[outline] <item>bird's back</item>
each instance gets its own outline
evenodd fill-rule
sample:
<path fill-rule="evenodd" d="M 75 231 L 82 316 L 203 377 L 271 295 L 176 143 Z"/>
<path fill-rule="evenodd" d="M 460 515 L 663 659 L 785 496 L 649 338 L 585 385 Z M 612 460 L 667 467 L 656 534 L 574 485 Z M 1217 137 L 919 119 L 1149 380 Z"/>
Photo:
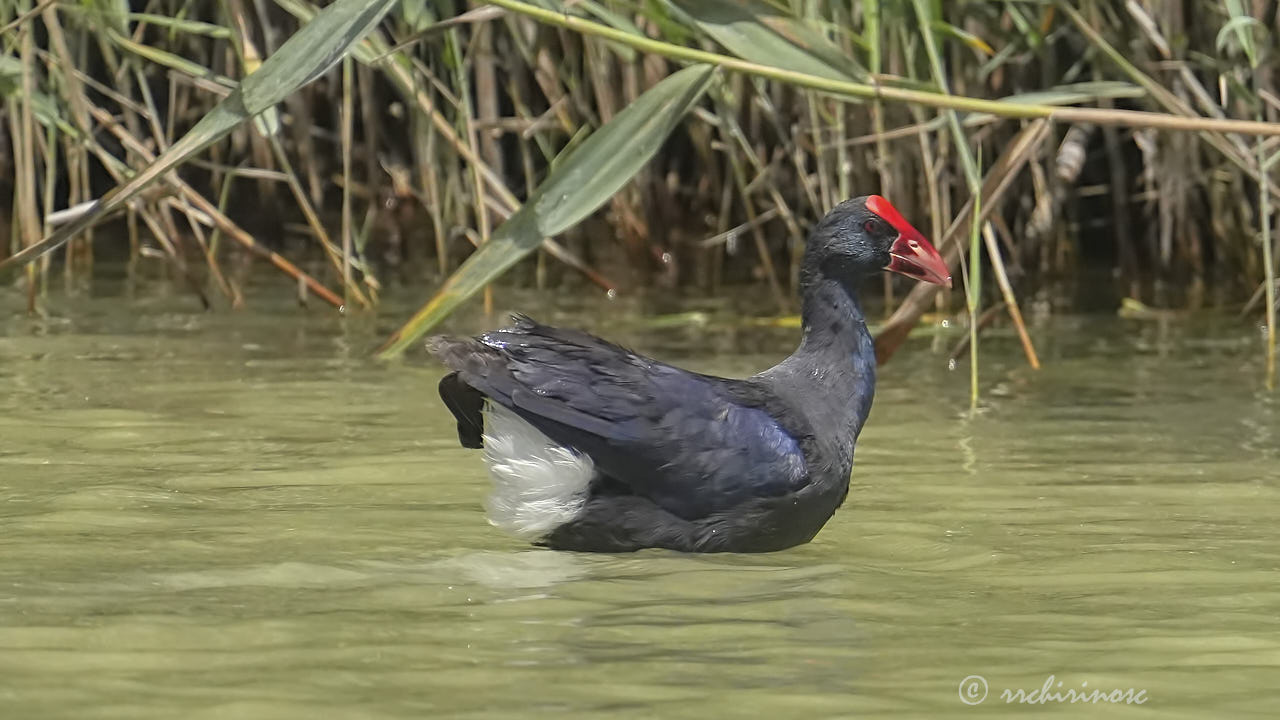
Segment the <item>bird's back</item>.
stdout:
<path fill-rule="evenodd" d="M 698 520 L 729 511 L 754 498 L 781 498 L 796 493 L 810 482 L 806 454 L 812 435 L 802 418 L 759 381 L 717 378 L 690 372 L 643 356 L 583 332 L 546 326 L 518 316 L 513 326 L 465 339 L 435 338 L 430 349 L 456 372 L 441 382 L 441 394 L 459 420 L 459 433 L 464 445 L 473 445 L 485 426 L 481 408 L 484 400 L 502 406 L 548 437 L 551 442 L 588 457 L 613 492 L 641 497 L 682 520 Z"/>

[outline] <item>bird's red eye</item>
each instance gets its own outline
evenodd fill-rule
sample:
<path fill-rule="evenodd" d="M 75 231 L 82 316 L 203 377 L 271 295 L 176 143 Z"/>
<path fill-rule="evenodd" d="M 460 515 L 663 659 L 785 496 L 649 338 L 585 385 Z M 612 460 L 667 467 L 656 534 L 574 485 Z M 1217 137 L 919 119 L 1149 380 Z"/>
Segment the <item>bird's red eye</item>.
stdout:
<path fill-rule="evenodd" d="M 885 224 L 878 219 L 872 218 L 865 221 L 864 225 L 864 229 L 868 234 L 875 235 L 882 234 L 885 230 Z"/>

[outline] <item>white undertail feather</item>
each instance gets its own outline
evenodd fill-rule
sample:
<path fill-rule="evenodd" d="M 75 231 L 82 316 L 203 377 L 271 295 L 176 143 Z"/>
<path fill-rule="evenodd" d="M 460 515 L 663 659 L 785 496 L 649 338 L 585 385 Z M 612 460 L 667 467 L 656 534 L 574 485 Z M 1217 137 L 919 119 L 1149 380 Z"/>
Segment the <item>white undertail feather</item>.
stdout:
<path fill-rule="evenodd" d="M 536 538 L 575 518 L 581 511 L 587 498 L 588 486 L 595 473 L 593 462 L 589 457 L 557 444 L 512 411 L 496 403 L 486 402 L 484 412 L 484 454 L 494 485 L 486 504 L 489 520 L 494 525 L 522 537 Z"/>

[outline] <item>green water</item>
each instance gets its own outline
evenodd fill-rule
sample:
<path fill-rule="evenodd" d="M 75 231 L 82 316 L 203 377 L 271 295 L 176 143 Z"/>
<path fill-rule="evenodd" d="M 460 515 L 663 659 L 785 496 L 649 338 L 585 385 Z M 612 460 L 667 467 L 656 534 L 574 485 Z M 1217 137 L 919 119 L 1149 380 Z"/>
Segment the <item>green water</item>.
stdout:
<path fill-rule="evenodd" d="M 612 557 L 533 550 L 488 526 L 480 510 L 487 480 L 478 455 L 461 449 L 433 388 L 441 370 L 419 354 L 389 365 L 370 363 L 364 354 L 404 311 L 391 306 L 382 319 L 338 322 L 326 310 L 259 300 L 250 312 L 198 313 L 189 298 L 163 292 L 50 303 L 47 317 L 27 318 L 11 290 L 0 302 L 0 718 L 856 717 L 1020 717 L 1031 712 L 1062 716 L 1275 717 L 1280 708 L 1280 398 L 1262 391 L 1257 329 L 1226 316 L 1155 324 L 1091 315 L 1042 321 L 1034 333 L 1047 368 L 1031 373 L 1010 339 L 995 336 L 983 345 L 984 413 L 967 418 L 967 366 L 947 370 L 946 342 L 917 339 L 884 369 L 872 417 L 861 441 L 849 501 L 812 544 L 772 555 L 686 556 L 660 550 Z M 499 292 L 499 307 L 521 306 L 555 322 L 578 324 L 699 370 L 741 375 L 765 367 L 788 351 L 796 330 L 722 324 L 644 323 L 640 309 L 589 300 L 549 307 Z M 1066 688 L 1145 691 L 1143 705 L 1007 706 L 1002 689 L 1040 689 L 1051 675 Z M 961 701 L 960 682 L 983 675 L 990 693 L 976 708 Z M 473 313 L 454 321 L 455 331 L 479 330 L 487 321 Z"/>

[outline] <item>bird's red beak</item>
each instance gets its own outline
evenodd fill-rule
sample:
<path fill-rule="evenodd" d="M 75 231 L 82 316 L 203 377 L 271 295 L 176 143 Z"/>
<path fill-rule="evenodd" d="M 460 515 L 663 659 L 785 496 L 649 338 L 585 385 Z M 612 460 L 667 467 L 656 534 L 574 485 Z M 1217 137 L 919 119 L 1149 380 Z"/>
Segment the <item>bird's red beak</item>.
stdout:
<path fill-rule="evenodd" d="M 951 287 L 951 275 L 946 263 L 934 247 L 926 240 L 922 234 L 906 221 L 898 211 L 882 196 L 874 195 L 867 200 L 867 208 L 891 225 L 899 234 L 890 249 L 891 261 L 884 269 L 931 283 Z"/>
<path fill-rule="evenodd" d="M 951 287 L 951 277 L 947 264 L 933 246 L 918 233 L 912 236 L 902 232 L 891 247 L 890 254 L 892 259 L 885 269 L 931 283 Z"/>

